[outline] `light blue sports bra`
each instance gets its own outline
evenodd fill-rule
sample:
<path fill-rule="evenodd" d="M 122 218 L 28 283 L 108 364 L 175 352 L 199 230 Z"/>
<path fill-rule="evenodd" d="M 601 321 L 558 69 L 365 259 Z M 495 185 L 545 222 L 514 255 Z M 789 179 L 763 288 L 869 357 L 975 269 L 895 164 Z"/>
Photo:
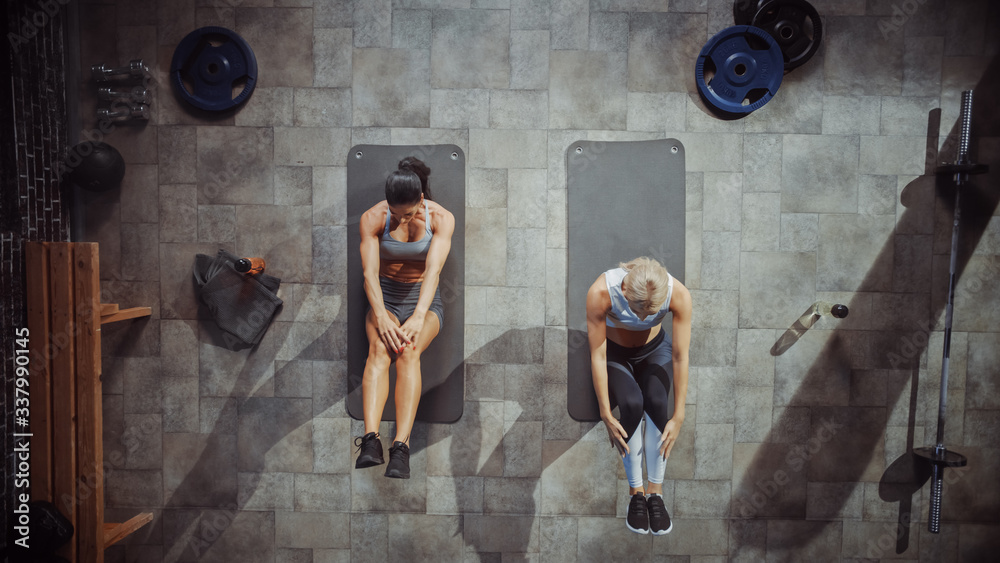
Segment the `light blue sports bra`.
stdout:
<path fill-rule="evenodd" d="M 668 290 L 667 299 L 657 313 L 642 319 L 630 308 L 628 302 L 623 293 L 621 287 L 622 282 L 627 272 L 624 268 L 615 268 L 604 273 L 611 301 L 611 307 L 606 316 L 606 322 L 608 326 L 634 331 L 648 330 L 662 323 L 668 312 L 673 288 L 673 277 L 668 275 Z"/>
<path fill-rule="evenodd" d="M 385 227 L 380 240 L 380 259 L 392 261 L 425 261 L 430 245 L 433 234 L 430 225 L 430 219 L 426 201 L 424 201 L 425 221 L 425 236 L 418 241 L 408 242 L 402 242 L 391 237 L 390 232 L 391 213 L 387 209 Z"/>

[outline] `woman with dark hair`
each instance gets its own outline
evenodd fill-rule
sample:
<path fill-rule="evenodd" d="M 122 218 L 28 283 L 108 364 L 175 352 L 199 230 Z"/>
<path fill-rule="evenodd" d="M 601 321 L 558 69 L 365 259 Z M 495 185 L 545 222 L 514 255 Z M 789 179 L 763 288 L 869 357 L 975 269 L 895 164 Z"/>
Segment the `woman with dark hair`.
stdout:
<path fill-rule="evenodd" d="M 397 170 L 389 174 L 385 186 L 385 199 L 365 212 L 360 219 L 360 247 L 364 276 L 364 287 L 370 308 L 366 316 L 366 331 L 369 343 L 369 352 L 363 376 L 362 388 L 365 435 L 355 440 L 359 450 L 356 469 L 384 464 L 382 445 L 378 432 L 384 407 L 388 397 L 390 363 L 396 361 L 396 430 L 385 475 L 394 478 L 409 478 L 409 440 L 421 393 L 420 356 L 438 333 L 443 323 L 443 307 L 438 286 L 440 274 L 450 249 L 455 223 L 453 215 L 431 199 L 427 181 L 431 171 L 421 160 L 408 156 L 400 162 Z"/>
<path fill-rule="evenodd" d="M 586 309 L 593 382 L 601 416 L 613 444 L 622 458 L 629 484 L 630 501 L 626 517 L 626 527 L 635 533 L 661 535 L 671 532 L 672 524 L 662 499 L 662 486 L 667 458 L 674 446 L 684 418 L 688 378 L 688 352 L 691 334 L 692 298 L 687 288 L 672 277 L 662 265 L 650 258 L 640 257 L 602 273 L 588 290 Z M 666 336 L 661 326 L 668 312 L 672 314 L 673 340 Z M 647 498 L 642 476 L 643 456 L 649 485 Z M 619 406 L 620 421 L 614 417 L 612 399 Z M 671 386 L 674 392 L 674 401 L 669 400 Z"/>

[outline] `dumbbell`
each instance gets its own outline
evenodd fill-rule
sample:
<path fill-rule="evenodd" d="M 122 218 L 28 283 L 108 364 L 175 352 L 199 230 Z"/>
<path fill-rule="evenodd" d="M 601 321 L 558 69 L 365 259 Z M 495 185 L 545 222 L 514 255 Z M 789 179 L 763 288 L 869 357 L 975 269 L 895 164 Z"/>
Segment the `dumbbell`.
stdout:
<path fill-rule="evenodd" d="M 116 104 L 111 108 L 97 108 L 97 116 L 99 120 L 106 121 L 147 120 L 150 118 L 149 110 L 149 106 L 145 104 Z"/>
<path fill-rule="evenodd" d="M 148 67 L 144 64 L 142 59 L 135 59 L 130 61 L 129 65 L 125 67 L 115 68 L 109 68 L 102 63 L 92 66 L 92 73 L 93 79 L 97 82 L 107 82 L 116 80 L 145 79 L 150 76 Z"/>
<path fill-rule="evenodd" d="M 122 101 L 131 102 L 135 104 L 150 104 L 150 98 L 148 90 L 141 86 L 136 86 L 128 90 L 120 89 L 116 89 L 105 87 L 98 88 L 98 96 L 101 101 Z"/>

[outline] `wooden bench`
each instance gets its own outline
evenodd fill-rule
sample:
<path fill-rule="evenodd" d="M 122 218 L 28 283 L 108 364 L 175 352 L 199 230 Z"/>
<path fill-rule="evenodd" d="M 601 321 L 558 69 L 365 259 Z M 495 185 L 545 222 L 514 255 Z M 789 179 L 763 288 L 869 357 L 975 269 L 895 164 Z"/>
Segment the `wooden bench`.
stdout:
<path fill-rule="evenodd" d="M 101 324 L 150 315 L 149 306 L 120 310 L 117 305 L 100 303 L 98 243 L 27 242 L 26 247 L 27 308 L 31 364 L 30 386 L 31 476 L 31 499 L 51 501 L 72 523 L 75 531 L 72 541 L 57 553 L 73 562 L 104 562 L 104 549 L 152 520 L 152 513 L 142 513 L 123 523 L 104 523 L 104 462 L 102 436 Z"/>

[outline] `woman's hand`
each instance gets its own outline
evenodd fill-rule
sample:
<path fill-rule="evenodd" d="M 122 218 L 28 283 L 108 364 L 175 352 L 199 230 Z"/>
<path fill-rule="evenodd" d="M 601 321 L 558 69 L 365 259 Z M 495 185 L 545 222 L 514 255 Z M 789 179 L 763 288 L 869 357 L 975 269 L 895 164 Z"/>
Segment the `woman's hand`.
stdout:
<path fill-rule="evenodd" d="M 673 418 L 666 423 L 659 446 L 660 453 L 665 461 L 668 457 L 675 444 L 683 421 L 681 419 Z"/>
<path fill-rule="evenodd" d="M 626 439 L 627 435 L 620 423 L 614 416 L 610 414 L 602 415 L 602 419 L 606 426 L 609 436 L 611 442 L 622 456 L 626 455 L 629 451 Z"/>
<path fill-rule="evenodd" d="M 395 324 L 387 314 L 383 314 L 375 317 L 376 326 L 379 336 L 388 349 L 397 354 L 399 354 L 410 341 L 403 329 L 399 326 Z"/>
<path fill-rule="evenodd" d="M 419 334 L 424 325 L 425 317 L 418 313 L 413 313 L 403 324 L 400 328 L 406 340 L 407 344 L 412 344 L 413 350 L 417 349 L 415 344 L 418 340 Z"/>

